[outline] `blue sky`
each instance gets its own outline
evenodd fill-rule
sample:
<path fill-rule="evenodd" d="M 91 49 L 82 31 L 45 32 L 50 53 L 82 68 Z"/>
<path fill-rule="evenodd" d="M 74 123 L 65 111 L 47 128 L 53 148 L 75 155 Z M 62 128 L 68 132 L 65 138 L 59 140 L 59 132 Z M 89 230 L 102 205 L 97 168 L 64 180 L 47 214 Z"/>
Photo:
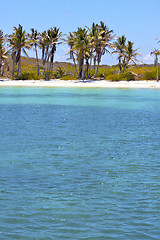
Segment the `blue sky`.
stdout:
<path fill-rule="evenodd" d="M 64 34 L 77 30 L 77 27 L 85 27 L 86 25 L 90 28 L 93 22 L 98 23 L 102 20 L 111 29 L 112 29 L 117 36 L 125 35 L 127 39 L 135 43 L 134 44 L 135 48 L 140 48 L 139 53 L 143 55 L 139 58 L 145 63 L 153 63 L 153 58 L 150 54 L 151 50 L 155 48 L 160 48 L 160 42 L 158 45 L 156 38 L 160 38 L 160 16 L 159 12 L 160 8 L 160 0 L 93 0 L 26 0 L 5 0 L 1 1 L 0 26 L 4 33 L 4 34 L 8 34 L 12 32 L 14 26 L 21 24 L 28 33 L 32 27 L 36 29 L 40 32 L 54 26 L 59 27 Z M 56 61 L 66 61 L 67 57 L 65 54 L 67 51 L 67 45 L 62 45 L 57 48 L 56 57 Z M 106 54 L 102 59 L 102 63 L 110 65 L 117 63 L 116 56 L 112 57 Z M 33 56 L 33 53 L 29 52 L 30 56 Z"/>

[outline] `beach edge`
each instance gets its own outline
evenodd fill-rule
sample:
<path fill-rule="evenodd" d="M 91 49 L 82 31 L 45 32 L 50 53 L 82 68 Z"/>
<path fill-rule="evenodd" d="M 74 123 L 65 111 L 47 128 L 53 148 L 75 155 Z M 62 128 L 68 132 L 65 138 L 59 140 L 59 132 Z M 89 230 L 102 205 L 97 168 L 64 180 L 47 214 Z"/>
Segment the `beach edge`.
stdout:
<path fill-rule="evenodd" d="M 4 79 L 0 79 L 0 87 L 60 87 L 64 88 L 66 87 L 73 88 L 71 87 L 78 88 L 156 88 L 160 89 L 160 83 L 155 80 L 149 80 L 129 81 L 119 81 L 99 80 L 66 80 L 52 79 L 48 81 L 44 80 L 16 80 Z"/>

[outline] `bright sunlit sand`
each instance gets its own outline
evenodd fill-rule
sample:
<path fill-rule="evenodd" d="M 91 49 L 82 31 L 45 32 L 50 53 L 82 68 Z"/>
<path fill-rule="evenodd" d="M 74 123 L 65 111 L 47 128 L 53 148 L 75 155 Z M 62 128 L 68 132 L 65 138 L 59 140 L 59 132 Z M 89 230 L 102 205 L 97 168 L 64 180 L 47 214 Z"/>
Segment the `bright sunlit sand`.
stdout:
<path fill-rule="evenodd" d="M 7 86 L 10 87 L 18 87 L 16 86 L 23 87 L 77 87 L 84 88 L 82 87 L 91 88 L 160 88 L 160 82 L 154 81 L 149 81 L 145 80 L 141 81 L 117 81 L 117 82 L 102 80 L 66 80 L 68 81 L 62 80 L 51 80 L 47 81 L 43 80 L 14 80 L 2 79 L 4 80 L 0 80 L 0 86 L 3 87 Z"/>

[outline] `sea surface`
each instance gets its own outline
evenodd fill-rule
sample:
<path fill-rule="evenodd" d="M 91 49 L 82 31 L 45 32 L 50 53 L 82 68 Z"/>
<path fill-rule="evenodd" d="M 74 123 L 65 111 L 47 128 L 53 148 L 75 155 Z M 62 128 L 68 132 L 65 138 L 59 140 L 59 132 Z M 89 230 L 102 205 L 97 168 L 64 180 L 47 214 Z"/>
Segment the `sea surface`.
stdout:
<path fill-rule="evenodd" d="M 15 240 L 48 240 L 52 239 L 71 240 L 81 239 L 94 240 L 112 239 L 117 240 L 160 240 L 160 90 L 148 89 L 90 89 L 68 88 L 32 88 L 0 87 L 0 239 Z"/>

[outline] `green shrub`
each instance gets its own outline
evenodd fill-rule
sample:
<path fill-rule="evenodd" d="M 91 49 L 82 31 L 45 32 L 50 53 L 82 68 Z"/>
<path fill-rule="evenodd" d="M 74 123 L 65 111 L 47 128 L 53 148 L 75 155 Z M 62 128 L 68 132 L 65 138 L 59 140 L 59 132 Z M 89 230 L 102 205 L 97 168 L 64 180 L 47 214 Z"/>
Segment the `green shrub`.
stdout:
<path fill-rule="evenodd" d="M 77 77 L 74 75 L 67 75 L 60 78 L 62 80 L 77 80 Z"/>
<path fill-rule="evenodd" d="M 32 72 L 22 72 L 22 74 L 14 78 L 17 80 L 39 80 L 41 77 L 36 74 Z"/>
<path fill-rule="evenodd" d="M 127 81 L 131 80 L 135 80 L 135 76 L 132 72 L 128 71 L 129 72 L 124 72 L 124 73 L 120 75 L 121 80 L 127 80 Z"/>
<path fill-rule="evenodd" d="M 100 67 L 99 69 L 96 77 L 98 78 L 102 78 L 109 79 L 108 76 L 116 74 L 118 74 L 118 72 L 117 68 L 105 67 Z M 95 71 L 94 69 L 91 69 L 90 73 L 91 77 L 94 75 Z"/>
<path fill-rule="evenodd" d="M 144 80 L 155 80 L 156 78 L 156 72 L 152 72 L 154 71 L 150 72 L 145 72 L 144 74 L 144 78 L 143 76 Z"/>
<path fill-rule="evenodd" d="M 125 72 L 122 74 L 113 73 L 106 76 L 105 78 L 106 80 L 119 81 L 123 80 L 127 81 L 131 80 L 135 80 L 135 75 L 133 73 L 128 71 L 129 72 Z"/>
<path fill-rule="evenodd" d="M 60 67 L 59 65 L 58 68 L 53 72 L 53 76 L 56 78 L 60 78 L 64 76 L 65 72 L 65 69 Z"/>
<path fill-rule="evenodd" d="M 97 75 L 97 77 L 104 77 L 105 78 L 109 75 L 119 74 L 118 73 L 118 71 L 114 68 L 109 68 L 101 67 L 98 72 Z"/>
<path fill-rule="evenodd" d="M 105 79 L 107 80 L 116 81 L 120 81 L 120 76 L 117 74 L 111 74 L 107 75 Z"/>

